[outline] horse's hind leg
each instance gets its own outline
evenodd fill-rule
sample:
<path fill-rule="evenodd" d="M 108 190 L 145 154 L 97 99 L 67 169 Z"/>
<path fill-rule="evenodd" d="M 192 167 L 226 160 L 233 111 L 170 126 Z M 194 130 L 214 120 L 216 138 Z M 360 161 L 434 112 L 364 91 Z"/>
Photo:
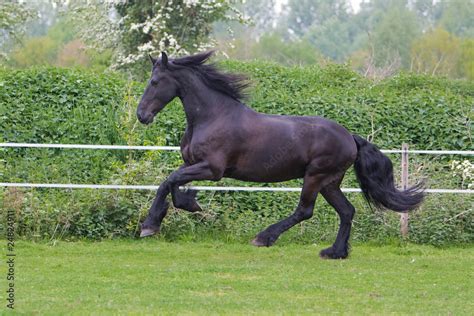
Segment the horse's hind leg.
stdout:
<path fill-rule="evenodd" d="M 321 193 L 326 200 L 337 212 L 340 218 L 340 226 L 335 243 L 330 247 L 321 251 L 320 255 L 322 258 L 339 259 L 347 258 L 349 249 L 348 244 L 352 224 L 352 220 L 355 213 L 355 208 L 347 199 L 342 192 L 339 186 L 341 181 L 336 181 L 324 187 L 321 191 Z"/>
<path fill-rule="evenodd" d="M 270 226 L 258 234 L 252 242 L 253 245 L 258 246 L 271 246 L 283 232 L 304 220 L 311 218 L 313 214 L 313 210 L 318 191 L 319 191 L 324 175 L 318 175 L 310 176 L 305 176 L 299 203 L 293 214 L 279 222 Z"/>

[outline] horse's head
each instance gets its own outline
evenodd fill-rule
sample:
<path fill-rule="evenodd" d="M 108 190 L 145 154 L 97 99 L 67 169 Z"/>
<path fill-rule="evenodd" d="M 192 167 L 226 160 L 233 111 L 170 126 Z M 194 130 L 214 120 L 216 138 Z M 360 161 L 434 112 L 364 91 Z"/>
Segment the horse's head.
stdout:
<path fill-rule="evenodd" d="M 137 116 L 139 121 L 144 124 L 150 124 L 153 120 L 156 114 L 161 111 L 164 107 L 176 97 L 178 93 L 178 81 L 172 76 L 171 72 L 168 68 L 168 57 L 163 51 L 161 55 L 161 61 L 150 56 L 150 59 L 153 65 L 151 77 L 142 97 L 137 109 Z"/>

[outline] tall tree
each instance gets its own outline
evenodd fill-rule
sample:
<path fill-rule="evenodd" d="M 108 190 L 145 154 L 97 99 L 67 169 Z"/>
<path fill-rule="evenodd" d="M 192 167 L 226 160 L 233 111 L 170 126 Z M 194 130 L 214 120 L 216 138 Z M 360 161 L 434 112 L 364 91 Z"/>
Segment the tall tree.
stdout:
<path fill-rule="evenodd" d="M 440 3 L 432 0 L 409 0 L 408 3 L 409 8 L 415 13 L 422 29 L 425 31 L 434 28 L 441 16 L 442 10 Z"/>
<path fill-rule="evenodd" d="M 351 51 L 353 39 L 353 29 L 349 21 L 341 21 L 336 17 L 334 17 L 324 21 L 322 25 L 312 25 L 303 38 L 307 40 L 324 55 L 336 61 L 340 62 L 344 60 Z"/>
<path fill-rule="evenodd" d="M 392 7 L 389 7 L 387 13 L 383 15 L 379 23 L 374 27 L 373 36 L 374 60 L 377 66 L 382 66 L 391 62 L 395 59 L 399 58 L 403 67 L 408 67 L 410 63 L 410 48 L 413 41 L 421 34 L 421 30 L 417 20 L 415 14 L 407 9 L 401 1 L 397 1 Z"/>
<path fill-rule="evenodd" d="M 350 6 L 348 0 L 290 0 L 288 5 L 287 20 L 287 25 L 294 38 L 309 41 L 316 50 L 336 61 L 342 61 L 346 56 L 350 50 L 352 43 L 354 29 L 350 22 Z"/>
<path fill-rule="evenodd" d="M 442 7 L 442 15 L 440 19 L 440 25 L 444 28 L 449 32 L 458 36 L 468 38 L 474 38 L 474 0 L 443 0 L 440 4 Z"/>
<path fill-rule="evenodd" d="M 300 37 L 304 35 L 311 26 L 317 25 L 322 26 L 326 21 L 330 19 L 345 20 L 347 16 L 349 5 L 347 0 L 290 0 L 288 4 L 288 12 L 287 23 L 289 28 L 296 36 Z"/>

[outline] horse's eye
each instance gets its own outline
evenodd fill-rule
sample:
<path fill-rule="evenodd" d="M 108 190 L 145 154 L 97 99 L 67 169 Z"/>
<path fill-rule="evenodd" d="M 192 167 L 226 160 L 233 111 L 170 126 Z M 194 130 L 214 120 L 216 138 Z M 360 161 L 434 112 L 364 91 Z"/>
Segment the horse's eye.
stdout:
<path fill-rule="evenodd" d="M 150 81 L 151 85 L 157 85 L 158 84 L 158 80 L 156 79 L 151 79 Z"/>

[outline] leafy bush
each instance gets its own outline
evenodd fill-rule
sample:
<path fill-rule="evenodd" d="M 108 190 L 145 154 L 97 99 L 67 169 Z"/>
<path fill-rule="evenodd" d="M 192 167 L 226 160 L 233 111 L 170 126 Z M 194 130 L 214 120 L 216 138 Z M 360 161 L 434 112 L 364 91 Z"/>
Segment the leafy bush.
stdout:
<path fill-rule="evenodd" d="M 271 63 L 226 61 L 221 63 L 226 70 L 247 73 L 254 84 L 248 104 L 258 111 L 277 114 L 318 115 L 333 119 L 359 135 L 369 136 L 381 148 L 399 148 L 403 141 L 418 149 L 455 149 L 464 150 L 472 148 L 472 106 L 474 98 L 474 83 L 403 74 L 376 85 L 340 65 L 287 68 Z M 136 105 L 144 87 L 143 83 L 129 82 L 115 74 L 101 74 L 75 69 L 38 68 L 25 70 L 0 70 L 0 124 L 2 141 L 14 142 L 155 145 L 177 145 L 184 131 L 185 123 L 184 113 L 178 101 L 167 106 L 158 116 L 154 125 L 146 127 L 139 124 L 135 116 Z M 17 211 L 18 233 L 28 238 L 106 238 L 120 236 L 137 236 L 139 224 L 151 203 L 154 193 L 145 191 L 71 190 L 36 189 L 32 190 L 2 189 L 0 196 L 3 213 L 10 209 Z M 3 182 L 158 184 L 182 162 L 177 152 L 155 152 L 90 150 L 1 148 L 0 153 L 0 174 Z M 264 227 L 288 215 L 298 203 L 298 193 L 234 192 L 200 192 L 199 199 L 205 211 L 198 214 L 190 214 L 172 209 L 163 226 L 162 234 L 166 239 L 187 238 L 214 238 L 247 240 Z M 471 196 L 430 195 L 421 209 L 413 214 L 410 223 L 412 241 L 439 245 L 454 242 L 472 242 L 474 238 Z M 398 237 L 398 215 L 390 212 L 375 212 L 369 209 L 359 194 L 349 194 L 358 211 L 354 224 L 353 240 L 384 240 Z M 338 216 L 322 199 L 318 199 L 314 217 L 291 230 L 282 237 L 282 242 L 333 241 L 338 227 Z M 428 176 L 432 187 L 459 188 L 459 180 L 451 176 L 450 157 L 432 157 L 412 156 L 409 161 L 412 181 Z M 343 183 L 345 187 L 358 186 L 351 170 Z M 225 178 L 220 185 L 254 185 Z M 285 186 L 301 186 L 300 180 L 279 184 Z M 400 156 L 390 155 L 396 168 Z"/>

